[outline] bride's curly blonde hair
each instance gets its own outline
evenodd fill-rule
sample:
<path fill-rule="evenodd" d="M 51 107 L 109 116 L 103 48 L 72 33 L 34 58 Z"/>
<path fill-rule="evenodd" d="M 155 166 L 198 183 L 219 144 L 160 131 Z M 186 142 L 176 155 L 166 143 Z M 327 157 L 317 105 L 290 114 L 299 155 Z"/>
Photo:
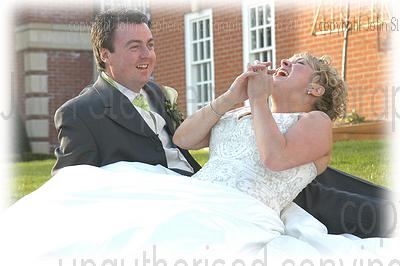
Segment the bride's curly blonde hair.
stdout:
<path fill-rule="evenodd" d="M 317 98 L 316 102 L 314 104 L 314 109 L 321 111 L 325 113 L 329 116 L 332 121 L 338 118 L 343 118 L 346 113 L 347 85 L 342 79 L 335 68 L 330 64 L 332 59 L 328 56 L 323 56 L 318 58 L 308 53 L 302 53 L 294 55 L 295 58 L 300 57 L 304 58 L 314 71 L 311 81 L 311 85 L 316 84 L 325 87 L 325 92 L 322 96 Z"/>

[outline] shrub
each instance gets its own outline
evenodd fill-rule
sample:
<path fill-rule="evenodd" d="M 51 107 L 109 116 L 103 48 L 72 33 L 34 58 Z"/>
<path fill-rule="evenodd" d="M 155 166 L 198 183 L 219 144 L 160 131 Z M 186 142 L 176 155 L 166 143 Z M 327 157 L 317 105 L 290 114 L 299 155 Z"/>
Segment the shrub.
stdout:
<path fill-rule="evenodd" d="M 346 114 L 346 116 L 342 119 L 338 120 L 339 124 L 357 124 L 361 123 L 365 121 L 365 117 L 361 116 L 353 109 L 352 112 Z"/>

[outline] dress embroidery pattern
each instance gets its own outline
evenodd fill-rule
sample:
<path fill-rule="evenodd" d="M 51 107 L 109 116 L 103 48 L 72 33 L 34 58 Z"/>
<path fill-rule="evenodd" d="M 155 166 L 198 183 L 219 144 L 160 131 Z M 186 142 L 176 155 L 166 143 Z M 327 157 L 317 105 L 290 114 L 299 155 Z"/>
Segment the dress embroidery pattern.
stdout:
<path fill-rule="evenodd" d="M 273 171 L 264 167 L 261 161 L 257 147 L 251 116 L 240 117 L 244 110 L 249 111 L 246 108 L 225 114 L 212 130 L 210 142 L 210 159 L 199 172 L 192 176 L 194 178 L 221 184 L 237 189 L 261 201 L 279 213 L 284 207 L 288 204 L 316 177 L 317 171 L 314 163 L 310 163 L 282 171 Z M 294 124 L 299 120 L 300 113 L 274 113 L 273 116 L 277 124 L 280 131 L 284 133 Z"/>

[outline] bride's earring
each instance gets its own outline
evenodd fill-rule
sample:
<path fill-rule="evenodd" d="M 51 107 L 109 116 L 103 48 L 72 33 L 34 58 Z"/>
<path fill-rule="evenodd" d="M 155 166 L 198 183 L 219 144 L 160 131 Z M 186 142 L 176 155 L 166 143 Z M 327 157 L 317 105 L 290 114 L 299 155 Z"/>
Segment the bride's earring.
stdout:
<path fill-rule="evenodd" d="M 311 90 L 307 90 L 307 95 L 310 95 L 311 94 Z"/>

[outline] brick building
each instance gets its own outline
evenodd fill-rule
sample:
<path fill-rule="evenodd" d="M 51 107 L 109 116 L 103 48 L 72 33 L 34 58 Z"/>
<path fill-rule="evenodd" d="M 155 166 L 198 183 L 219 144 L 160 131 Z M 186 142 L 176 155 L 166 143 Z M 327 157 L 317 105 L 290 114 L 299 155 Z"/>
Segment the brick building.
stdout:
<path fill-rule="evenodd" d="M 152 2 L 123 2 L 104 0 L 99 2 L 82 2 L 75 6 L 46 6 L 35 4 L 16 9 L 16 84 L 18 99 L 18 108 L 25 125 L 33 152 L 40 153 L 52 153 L 58 142 L 53 120 L 54 112 L 62 103 L 75 96 L 88 84 L 92 83 L 97 77 L 93 55 L 91 51 L 89 36 L 90 19 L 100 10 L 121 5 L 130 8 L 140 8 L 150 16 L 153 24 L 152 30 L 156 41 L 157 64 L 153 77 L 157 83 L 174 87 L 179 91 L 178 105 L 185 114 L 190 114 L 226 90 L 234 79 L 242 72 L 248 62 L 257 59 L 272 61 L 278 67 L 280 60 L 300 51 L 308 51 L 316 55 L 328 54 L 339 71 L 343 68 L 344 27 L 343 22 L 347 13 L 350 21 L 347 40 L 346 79 L 349 85 L 349 110 L 355 109 L 357 113 L 371 120 L 389 120 L 391 64 L 392 51 L 389 40 L 391 28 L 390 8 L 386 6 L 385 1 L 365 1 L 351 0 L 348 7 L 344 4 L 332 6 L 316 0 L 306 2 L 280 1 L 225 1 L 215 3 L 200 1 L 183 1 L 164 4 Z"/>

